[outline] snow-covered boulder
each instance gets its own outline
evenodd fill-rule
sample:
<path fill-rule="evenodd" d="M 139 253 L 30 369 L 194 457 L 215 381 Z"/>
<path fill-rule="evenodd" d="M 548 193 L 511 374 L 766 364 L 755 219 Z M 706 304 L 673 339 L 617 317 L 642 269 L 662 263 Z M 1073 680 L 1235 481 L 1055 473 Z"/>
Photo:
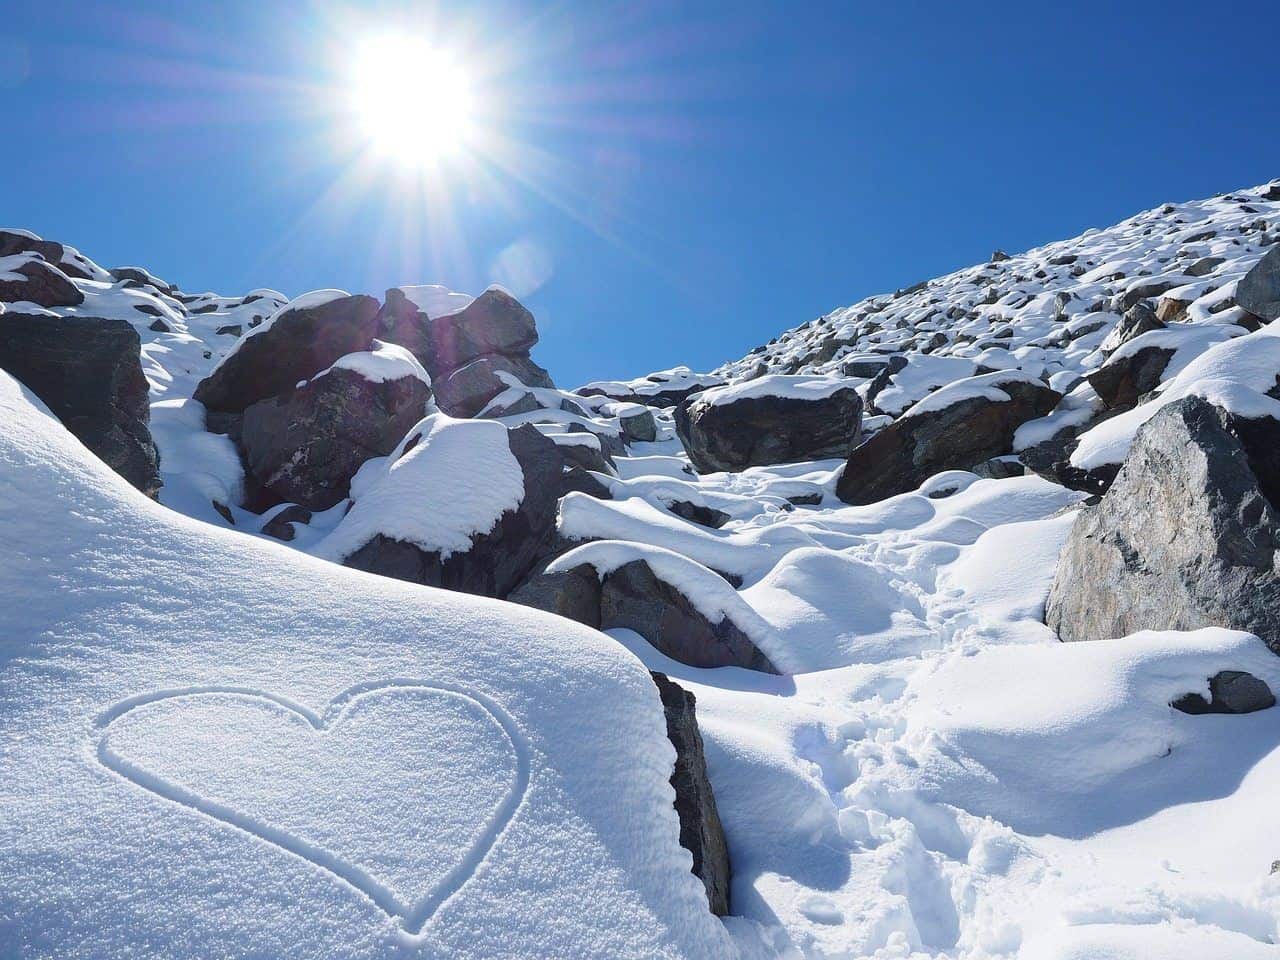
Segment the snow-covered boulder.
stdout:
<path fill-rule="evenodd" d="M 12 229 L 0 230 L 0 259 L 23 253 L 36 253 L 50 264 L 54 264 L 66 276 L 77 279 L 109 280 L 110 276 L 105 270 L 82 255 L 74 248 L 55 241 L 45 240 L 26 230 Z"/>
<path fill-rule="evenodd" d="M 352 509 L 314 552 L 350 567 L 416 583 L 502 598 L 527 575 L 554 535 L 556 503 L 562 492 L 563 462 L 554 443 L 529 425 L 512 430 L 492 420 L 460 421 L 435 413 L 414 427 L 388 458 L 369 462 L 351 485 Z"/>
<path fill-rule="evenodd" d="M 313 510 L 325 510 L 348 496 L 350 480 L 369 458 L 387 456 L 426 413 L 431 391 L 427 374 L 411 353 L 403 347 L 374 341 L 374 351 L 348 354 L 292 391 L 251 404 L 244 412 L 238 439 L 249 473 L 259 489 L 258 500 L 289 501 Z"/>
<path fill-rule="evenodd" d="M 1014 369 L 962 379 L 933 392 L 851 452 L 837 485 L 836 494 L 848 504 L 867 504 L 914 489 L 931 476 L 944 470 L 963 469 L 1010 452 L 1015 432 L 1023 422 L 1049 414 L 1062 396 L 1034 377 Z"/>
<path fill-rule="evenodd" d="M 1182 712 L 1194 715 L 1214 714 L 1247 714 L 1275 706 L 1276 699 L 1266 682 L 1244 671 L 1230 670 L 1218 672 L 1208 679 L 1209 693 L 1208 699 L 1200 692 L 1188 693 L 1173 701 L 1171 706 Z"/>
<path fill-rule="evenodd" d="M 599 396 L 622 402 L 633 402 L 655 407 L 666 408 L 673 407 L 694 394 L 707 389 L 723 385 L 725 378 L 710 374 L 700 374 L 685 366 L 679 366 L 668 370 L 660 371 L 629 381 L 594 381 L 578 389 L 576 393 L 584 397 Z"/>
<path fill-rule="evenodd" d="M 485 354 L 525 355 L 539 340 L 533 315 L 510 294 L 493 286 L 473 300 L 441 297 L 438 287 L 390 288 L 380 316 L 380 332 L 388 339 L 408 347 L 421 361 L 433 378 L 440 378 Z"/>
<path fill-rule="evenodd" d="M 1193 629 L 1206 626 L 1230 627 L 1254 633 L 1280 653 L 1280 577 L 1275 568 L 1275 545 L 1280 542 L 1280 517 L 1273 503 L 1280 492 L 1280 423 L 1266 416 L 1251 420 L 1229 414 L 1199 397 L 1190 396 L 1165 406 L 1141 428 L 1114 483 L 1098 505 L 1083 508 L 1064 549 L 1047 603 L 1046 622 L 1066 641 L 1110 638 L 1146 629 Z"/>
<path fill-rule="evenodd" d="M 728 960 L 739 955 L 690 867 L 670 782 L 675 756 L 653 680 L 637 659 L 609 637 L 539 612 L 363 575 L 265 541 L 188 519 L 145 499 L 95 460 L 12 379 L 0 373 L 0 530 L 0 597 L 0 628 L 6 652 L 0 659 L 0 956 L 196 957 L 457 958 L 583 957 L 604 960 Z"/>
<path fill-rule="evenodd" d="M 299 382 L 308 380 L 347 354 L 370 350 L 377 326 L 378 300 L 364 295 L 350 296 L 341 291 L 325 290 L 302 295 L 279 309 L 260 325 L 250 330 L 196 388 L 193 397 L 212 412 L 238 414 L 255 402 L 293 390 Z"/>
<path fill-rule="evenodd" d="M 8 257 L 0 257 L 0 302 L 16 303 L 25 302 L 44 307 L 76 306 L 84 302 L 84 296 L 68 276 L 61 270 L 37 255 L 27 254 L 16 254 Z"/>
<path fill-rule="evenodd" d="M 8 312 L 0 316 L 0 370 L 5 370 L 31 390 L 89 450 L 143 493 L 153 497 L 161 486 L 157 450 L 148 426 L 150 417 L 148 387 L 140 362 L 140 339 L 134 328 L 123 320 L 77 317 L 64 318 Z"/>
<path fill-rule="evenodd" d="M 1156 314 L 1146 303 L 1138 302 L 1126 310 L 1121 319 L 1102 342 L 1099 349 L 1104 353 L 1112 353 L 1127 343 L 1149 332 L 1164 328 L 1165 324 L 1158 318 Z"/>
<path fill-rule="evenodd" d="M 846 457 L 861 439 L 862 403 L 854 381 L 823 377 L 772 375 L 737 384 L 707 390 L 675 407 L 676 433 L 698 472 L 740 471 L 753 466 Z"/>
<path fill-rule="evenodd" d="M 1280 318 L 1280 246 L 1273 246 L 1271 250 L 1249 270 L 1239 282 L 1236 289 L 1235 298 L 1238 305 L 1264 321 L 1270 321 Z"/>

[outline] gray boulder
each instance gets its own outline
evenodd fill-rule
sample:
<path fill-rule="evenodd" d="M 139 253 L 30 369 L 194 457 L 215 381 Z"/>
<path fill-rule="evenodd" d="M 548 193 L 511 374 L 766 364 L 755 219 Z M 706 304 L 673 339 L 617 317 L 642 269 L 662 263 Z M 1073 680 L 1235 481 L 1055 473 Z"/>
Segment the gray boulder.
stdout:
<path fill-rule="evenodd" d="M 352 369 L 336 368 L 294 390 L 253 404 L 245 410 L 238 440 L 245 463 L 259 486 L 275 501 L 290 501 L 312 510 L 325 510 L 348 497 L 350 481 L 365 460 L 390 454 L 408 431 L 424 417 L 431 387 L 415 376 L 374 383 Z"/>
<path fill-rule="evenodd" d="M 675 410 L 675 423 L 678 436 L 695 468 L 701 473 L 742 470 L 752 466 L 806 461 L 847 456 L 862 438 L 862 399 L 851 385 L 824 397 L 811 399 L 768 395 L 750 396 L 718 404 L 705 394 L 680 403 Z"/>
<path fill-rule="evenodd" d="M 1109 354 L 1120 348 L 1124 344 L 1147 332 L 1165 328 L 1164 324 L 1147 304 L 1140 302 L 1128 308 L 1121 319 L 1100 345 L 1100 350 Z"/>
<path fill-rule="evenodd" d="M 371 297 L 360 295 L 343 297 L 316 306 L 285 309 L 269 327 L 265 325 L 243 339 L 212 373 L 198 384 L 193 397 L 209 410 L 219 413 L 240 413 L 256 402 L 292 391 L 297 383 L 310 378 L 346 354 L 370 350 L 377 326 L 378 301 Z"/>
<path fill-rule="evenodd" d="M 559 615 L 594 628 L 600 629 L 601 601 L 601 584 L 595 568 L 589 564 L 581 564 L 569 570 L 551 573 L 544 569 L 531 576 L 507 595 L 506 600 Z"/>
<path fill-rule="evenodd" d="M 1062 552 L 1046 610 L 1046 621 L 1065 642 L 1122 636 L 1144 629 L 1194 629 L 1210 625 L 1251 631 L 1280 653 L 1280 581 L 1275 568 L 1275 550 L 1280 541 L 1280 519 L 1273 504 L 1280 489 L 1280 422 L 1236 418 L 1195 396 L 1166 405 L 1140 429 L 1114 482 L 1099 504 L 1082 509 Z"/>
<path fill-rule="evenodd" d="M 624 440 L 629 443 L 636 442 L 652 442 L 656 440 L 657 434 L 656 423 L 652 411 L 647 408 L 636 412 L 627 413 L 619 416 L 619 422 Z"/>
<path fill-rule="evenodd" d="M 511 376 L 527 386 L 550 388 L 554 385 L 546 370 L 534 363 L 528 355 L 509 356 L 501 354 L 489 354 L 474 359 L 442 378 L 432 377 L 438 405 L 445 413 L 458 418 L 473 418 L 493 399 L 508 388 L 509 384 L 497 375 L 501 372 Z"/>
<path fill-rule="evenodd" d="M 1274 246 L 1249 271 L 1238 283 L 1235 295 L 1236 304 L 1262 320 L 1269 321 L 1280 318 L 1280 246 Z"/>
<path fill-rule="evenodd" d="M 693 855 L 692 873 L 703 881 L 711 912 L 717 916 L 729 915 L 731 870 L 727 845 L 711 784 L 707 775 L 703 744 L 696 718 L 696 698 L 660 672 L 651 672 L 662 702 L 668 737 L 676 751 L 676 762 L 670 781 L 675 793 L 675 805 L 680 825 L 680 843 Z"/>
<path fill-rule="evenodd" d="M 1246 714 L 1275 706 L 1276 700 L 1267 684 L 1262 680 L 1242 671 L 1222 671 L 1209 679 L 1210 698 L 1207 702 L 1201 693 L 1188 693 L 1170 703 L 1173 708 L 1185 713 L 1194 715 L 1211 714 Z"/>
<path fill-rule="evenodd" d="M 1013 372 L 982 375 L 957 382 L 956 387 L 971 381 L 974 387 L 995 387 L 1010 398 L 999 402 L 983 396 L 969 396 L 943 407 L 900 417 L 852 451 L 835 490 L 842 501 L 852 504 L 868 504 L 915 489 L 931 476 L 944 470 L 964 469 L 1011 452 L 1014 433 L 1023 422 L 1049 414 L 1062 396 L 1042 383 Z"/>
<path fill-rule="evenodd" d="M 85 446 L 136 488 L 152 498 L 161 487 L 158 453 L 149 430 L 149 388 L 140 364 L 140 338 L 132 326 L 124 320 L 83 317 L 56 318 L 7 312 L 0 317 L 0 366 L 34 392 Z"/>
<path fill-rule="evenodd" d="M 1175 353 L 1173 349 L 1157 346 L 1148 346 L 1112 359 L 1085 377 L 1109 410 L 1119 411 L 1131 408 L 1139 403 L 1140 398 L 1154 390 L 1159 384 L 1163 373 Z"/>

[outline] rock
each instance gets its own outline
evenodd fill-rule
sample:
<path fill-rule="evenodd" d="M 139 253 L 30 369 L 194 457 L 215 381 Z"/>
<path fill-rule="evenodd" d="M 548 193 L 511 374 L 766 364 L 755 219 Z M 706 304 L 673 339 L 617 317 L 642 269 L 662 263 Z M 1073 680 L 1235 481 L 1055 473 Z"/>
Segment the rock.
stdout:
<path fill-rule="evenodd" d="M 1129 409 L 1138 404 L 1140 398 L 1154 390 L 1159 384 L 1163 373 L 1175 353 L 1173 349 L 1157 346 L 1149 346 L 1115 357 L 1085 377 L 1109 410 Z"/>
<path fill-rule="evenodd" d="M 170 326 L 162 319 L 156 319 L 149 325 L 149 329 L 155 332 L 171 332 Z"/>
<path fill-rule="evenodd" d="M 285 307 L 269 325 L 265 324 L 241 340 L 208 377 L 201 381 L 194 392 L 194 398 L 211 411 L 239 413 L 256 402 L 292 391 L 299 381 L 307 380 L 346 354 L 370 350 L 373 341 L 379 304 L 374 298 L 361 295 L 342 297 L 312 306 Z"/>
<path fill-rule="evenodd" d="M 527 355 L 511 357 L 499 354 L 492 354 L 476 358 L 442 379 L 433 379 L 437 402 L 441 409 L 449 415 L 460 418 L 474 417 L 487 403 L 511 385 L 497 375 L 503 372 L 527 386 L 553 388 L 554 384 L 545 370 L 532 361 Z"/>
<path fill-rule="evenodd" d="M 680 842 L 693 856 L 692 872 L 704 883 L 711 912 L 717 916 L 728 916 L 731 872 L 727 846 L 713 791 L 707 775 L 703 744 L 696 718 L 696 701 L 694 695 L 658 672 L 650 672 L 658 689 L 664 713 L 668 737 L 676 751 L 675 767 L 670 780 L 675 792 L 675 805 L 680 825 Z"/>
<path fill-rule="evenodd" d="M 1209 679 L 1210 700 L 1206 701 L 1201 693 L 1188 693 L 1173 701 L 1170 705 L 1181 712 L 1196 715 L 1215 713 L 1220 714 L 1245 714 L 1269 708 L 1275 705 L 1276 699 L 1266 683 L 1248 673 L 1240 671 L 1222 671 Z"/>
<path fill-rule="evenodd" d="M 1200 277 L 1207 276 L 1216 270 L 1218 266 L 1225 262 L 1225 258 L 1209 256 L 1199 259 L 1189 266 L 1184 272 L 1187 276 Z"/>
<path fill-rule="evenodd" d="M 295 504 L 291 504 L 274 514 L 272 518 L 263 525 L 260 531 L 264 534 L 286 542 L 293 540 L 296 534 L 294 523 L 308 524 L 312 517 L 312 511 Z"/>
<path fill-rule="evenodd" d="M 614 476 L 616 471 L 610 456 L 601 446 L 597 437 L 594 443 L 590 440 L 595 435 L 588 434 L 584 443 L 572 442 L 556 442 L 557 450 L 567 467 L 577 466 L 588 471 Z"/>
<path fill-rule="evenodd" d="M 600 625 L 601 601 L 601 584 L 595 568 L 589 564 L 581 564 L 566 571 L 550 573 L 543 570 L 531 576 L 508 594 L 508 601 L 553 613 L 598 629 Z"/>
<path fill-rule="evenodd" d="M 394 288 L 387 291 L 386 303 L 379 316 L 380 336 L 409 348 L 418 358 L 434 380 L 442 378 L 484 355 L 499 354 L 510 356 L 525 355 L 539 341 L 535 323 L 531 313 L 513 297 L 498 288 L 489 288 L 461 311 L 437 317 L 429 317 L 407 298 L 402 290 Z"/>
<path fill-rule="evenodd" d="M 33 256 L 19 264 L 6 266 L 0 273 L 0 302 L 29 302 L 45 307 L 75 306 L 84 302 L 84 296 L 67 275 L 55 266 Z M 6 274 L 15 274 L 22 279 L 3 279 Z"/>
<path fill-rule="evenodd" d="M 619 422 L 624 440 L 628 442 L 651 442 L 656 441 L 657 435 L 656 423 L 651 410 L 646 408 L 637 412 L 627 413 L 619 416 Z"/>
<path fill-rule="evenodd" d="M 44 240 L 26 232 L 0 230 L 0 257 L 8 257 L 23 253 L 33 253 L 39 255 L 50 264 L 59 264 L 64 254 L 63 244 L 53 241 Z"/>
<path fill-rule="evenodd" d="M 1114 306 L 1117 311 L 1123 313 L 1145 300 L 1151 299 L 1161 295 L 1179 285 L 1177 282 L 1169 280 L 1160 280 L 1142 282 L 1131 287 L 1115 298 Z"/>
<path fill-rule="evenodd" d="M 87 317 L 49 317 L 8 312 L 0 316 L 0 366 L 38 396 L 56 417 L 91 451 L 142 493 L 154 497 L 161 486 L 158 453 L 149 430 L 149 388 L 140 364 L 140 337 L 128 321 Z"/>
<path fill-rule="evenodd" d="M 972 468 L 972 472 L 977 476 L 988 479 L 1006 479 L 1025 475 L 1027 468 L 1015 457 L 996 457 L 978 464 Z"/>
<path fill-rule="evenodd" d="M 1207 626 L 1222 626 L 1253 632 L 1280 653 L 1280 580 L 1275 569 L 1275 549 L 1280 540 L 1280 519 L 1273 505 L 1280 490 L 1280 424 L 1268 418 L 1250 420 L 1234 417 L 1198 397 L 1188 397 L 1166 405 L 1141 427 L 1112 486 L 1098 504 L 1083 508 L 1064 547 L 1047 605 L 1046 621 L 1066 642 L 1123 636 L 1144 629 L 1189 630 Z"/>
<path fill-rule="evenodd" d="M 927 405 L 922 412 L 904 415 L 878 432 L 851 452 L 836 488 L 837 495 L 848 504 L 868 504 L 915 489 L 934 474 L 951 469 L 967 469 L 983 461 L 1010 453 L 1014 432 L 1023 422 L 1048 414 L 1062 397 L 1059 393 L 1017 371 L 1004 371 L 961 380 L 943 389 L 955 391 L 958 401 L 939 407 Z M 1001 401 L 969 393 L 994 388 L 1010 399 Z"/>
<path fill-rule="evenodd" d="M 695 468 L 701 473 L 742 470 L 751 466 L 807 461 L 846 456 L 861 440 L 862 400 L 852 385 L 810 398 L 760 393 L 722 402 L 716 401 L 720 391 L 711 390 L 680 404 L 675 411 L 676 431 Z M 766 378 L 755 382 L 763 384 L 781 378 Z"/>
<path fill-rule="evenodd" d="M 1147 332 L 1164 328 L 1165 324 L 1158 319 L 1152 309 L 1144 303 L 1139 303 L 1127 309 L 1121 319 L 1100 345 L 1099 349 L 1106 354 L 1114 352 L 1126 343 Z"/>
<path fill-rule="evenodd" d="M 636 559 L 619 566 L 603 579 L 600 624 L 603 629 L 628 628 L 641 635 L 660 652 L 682 663 L 699 667 L 734 666 L 776 674 L 777 670 L 738 625 L 726 616 L 714 623 L 701 613 L 683 593 L 657 576 L 644 560 Z"/>
<path fill-rule="evenodd" d="M 430 387 L 418 377 L 410 376 L 374 383 L 353 369 L 334 368 L 293 391 L 252 404 L 244 412 L 238 440 L 248 470 L 273 501 L 290 501 L 312 510 L 326 510 L 348 497 L 351 478 L 368 458 L 389 455 L 409 430 L 422 419 L 431 396 Z M 260 508 L 267 504 L 260 503 L 248 506 Z"/>
<path fill-rule="evenodd" d="M 221 326 L 215 329 L 215 335 L 228 335 L 236 337 L 240 337 L 243 332 L 243 326 L 240 324 L 230 324 Z"/>
<path fill-rule="evenodd" d="M 1120 464 L 1107 464 L 1088 470 L 1071 465 L 1070 458 L 1079 443 L 1077 434 L 1068 432 L 1019 452 L 1019 458 L 1026 467 L 1038 475 L 1068 488 L 1101 495 L 1109 488 L 1120 468 Z"/>
<path fill-rule="evenodd" d="M 1280 318 L 1280 246 L 1274 246 L 1265 256 L 1260 259 L 1238 283 L 1235 294 L 1236 304 L 1266 322 Z"/>
<path fill-rule="evenodd" d="M 555 530 L 556 505 L 562 489 L 562 461 L 554 443 L 528 424 L 508 432 L 508 443 L 523 473 L 524 492 L 519 506 L 502 514 L 490 532 L 473 535 L 470 548 L 442 557 L 440 551 L 430 551 L 379 534 L 343 560 L 345 566 L 413 582 L 504 599 L 527 576 L 540 556 L 546 553 Z"/>
<path fill-rule="evenodd" d="M 675 500 L 667 504 L 668 509 L 674 514 L 690 521 L 710 528 L 717 529 L 721 527 L 731 519 L 730 514 L 710 507 L 681 500 Z"/>
<path fill-rule="evenodd" d="M 589 384 L 575 391 L 579 396 L 602 396 L 620 402 L 635 403 L 658 408 L 671 408 L 701 391 L 724 385 L 725 381 L 719 377 L 696 373 L 687 367 L 677 367 L 670 370 L 652 373 L 643 378 L 629 382 L 609 381 Z"/>
<path fill-rule="evenodd" d="M 1190 301 L 1167 297 L 1162 297 L 1157 304 L 1156 315 L 1157 319 L 1166 324 L 1180 322 L 1186 319 L 1186 312 L 1190 304 Z"/>
<path fill-rule="evenodd" d="M 843 362 L 840 370 L 844 376 L 854 378 L 874 378 L 882 372 L 889 364 L 891 360 L 900 359 L 905 366 L 905 359 L 898 357 L 891 358 L 860 358 Z"/>
<path fill-rule="evenodd" d="M 1002 262 L 1010 259 L 1009 255 L 1000 249 L 996 249 L 991 253 L 990 262 Z"/>

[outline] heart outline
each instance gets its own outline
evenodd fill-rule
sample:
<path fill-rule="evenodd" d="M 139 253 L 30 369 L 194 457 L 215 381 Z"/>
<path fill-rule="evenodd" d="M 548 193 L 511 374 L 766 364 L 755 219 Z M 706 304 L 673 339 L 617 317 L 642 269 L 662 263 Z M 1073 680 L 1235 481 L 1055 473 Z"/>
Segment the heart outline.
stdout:
<path fill-rule="evenodd" d="M 332 697 L 321 714 L 301 702 L 253 687 L 232 685 L 200 685 L 154 691 L 126 698 L 101 713 L 94 723 L 99 733 L 96 757 L 108 771 L 150 794 L 179 805 L 278 848 L 328 872 L 357 891 L 395 921 L 410 938 L 421 938 L 428 923 L 476 874 L 512 822 L 527 793 L 531 774 L 530 749 L 526 735 L 511 715 L 493 698 L 455 683 L 398 679 L 359 683 Z M 268 701 L 303 718 L 315 730 L 324 734 L 358 698 L 390 690 L 422 690 L 455 695 L 480 708 L 498 724 L 516 756 L 515 781 L 486 821 L 479 836 L 430 893 L 411 903 L 405 903 L 392 889 L 360 867 L 281 828 L 263 822 L 146 771 L 107 748 L 110 725 L 137 708 L 161 701 L 196 696 L 233 695 Z"/>

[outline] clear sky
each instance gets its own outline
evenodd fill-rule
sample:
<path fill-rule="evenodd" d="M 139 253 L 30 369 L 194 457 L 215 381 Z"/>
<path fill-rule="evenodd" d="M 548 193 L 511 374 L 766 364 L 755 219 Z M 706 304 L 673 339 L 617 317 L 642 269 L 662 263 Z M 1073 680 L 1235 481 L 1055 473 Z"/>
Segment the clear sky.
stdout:
<path fill-rule="evenodd" d="M 534 353 L 563 387 L 686 363 L 704 369 L 738 356 L 786 328 L 854 300 L 985 259 L 995 246 L 1014 251 L 1112 222 L 1163 201 L 1203 196 L 1280 177 L 1279 12 L 1275 2 L 1072 3 L 572 2 L 303 3 L 257 0 L 142 2 L 3 3 L 0 62 L 4 149 L 0 151 L 0 222 L 74 244 L 104 265 L 141 264 L 188 290 L 232 294 L 267 285 L 293 295 L 324 286 L 378 293 L 394 283 L 439 282 L 474 294 L 494 279 L 512 288 L 535 313 L 544 339 Z M 387 97 L 353 95 L 353 63 L 370 56 L 369 37 L 413 37 L 465 79 L 470 110 L 459 138 L 440 92 L 410 99 L 405 125 L 433 160 L 421 166 L 368 137 L 388 133 Z"/>

